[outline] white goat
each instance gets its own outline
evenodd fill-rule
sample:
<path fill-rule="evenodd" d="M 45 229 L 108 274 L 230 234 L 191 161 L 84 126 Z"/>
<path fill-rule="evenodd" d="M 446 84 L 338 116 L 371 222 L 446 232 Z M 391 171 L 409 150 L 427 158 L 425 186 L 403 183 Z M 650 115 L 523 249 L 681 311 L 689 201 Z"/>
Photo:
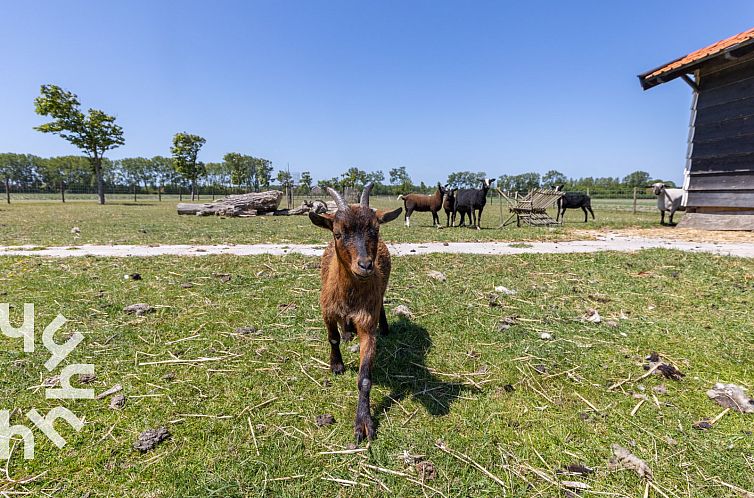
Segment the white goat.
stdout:
<path fill-rule="evenodd" d="M 685 207 L 681 205 L 683 194 L 683 189 L 679 188 L 667 188 L 664 183 L 657 182 L 652 185 L 653 193 L 657 198 L 657 207 L 661 214 L 661 225 L 666 225 L 664 220 L 666 210 L 670 213 L 669 225 L 674 225 L 673 220 L 673 216 L 676 211 L 685 211 Z"/>

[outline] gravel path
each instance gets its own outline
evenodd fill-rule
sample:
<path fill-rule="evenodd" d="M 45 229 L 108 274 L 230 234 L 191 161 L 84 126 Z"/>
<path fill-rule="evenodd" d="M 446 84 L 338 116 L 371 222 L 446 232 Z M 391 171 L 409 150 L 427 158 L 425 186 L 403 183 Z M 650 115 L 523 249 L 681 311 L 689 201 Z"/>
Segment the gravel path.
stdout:
<path fill-rule="evenodd" d="M 398 256 L 430 254 L 437 253 L 497 255 L 534 253 L 540 254 L 588 253 L 606 251 L 632 252 L 644 249 L 659 248 L 742 257 L 754 257 L 754 242 L 693 242 L 652 238 L 608 235 L 594 240 L 559 242 L 458 242 L 444 243 L 440 242 L 388 244 L 391 254 Z M 124 245 L 89 245 L 41 248 L 33 246 L 0 247 L 0 255 L 52 257 L 79 257 L 88 256 L 111 257 L 142 257 L 166 255 L 181 256 L 199 256 L 224 254 L 244 256 L 249 255 L 282 255 L 294 253 L 310 256 L 320 256 L 325 245 L 267 244 L 248 245 L 170 245 L 148 246 Z"/>

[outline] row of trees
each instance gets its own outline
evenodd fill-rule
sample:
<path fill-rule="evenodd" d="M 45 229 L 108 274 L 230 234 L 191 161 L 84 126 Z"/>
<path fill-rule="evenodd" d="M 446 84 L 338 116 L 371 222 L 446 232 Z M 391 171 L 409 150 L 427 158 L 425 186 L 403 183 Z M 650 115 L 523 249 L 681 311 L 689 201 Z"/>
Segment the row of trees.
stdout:
<path fill-rule="evenodd" d="M 555 169 L 542 174 L 535 172 L 528 172 L 517 175 L 502 175 L 497 178 L 497 187 L 505 191 L 527 192 L 535 188 L 564 185 L 565 190 L 587 190 L 595 192 L 626 190 L 636 187 L 643 188 L 661 179 L 653 179 L 649 173 L 644 171 L 635 171 L 624 177 L 597 177 L 570 178 Z M 359 189 L 370 180 L 376 183 L 375 192 L 380 193 L 396 194 L 414 191 L 429 192 L 435 189 L 434 185 L 426 186 L 423 182 L 419 185 L 414 185 L 404 166 L 389 170 L 389 185 L 384 185 L 385 178 L 382 171 L 368 172 L 352 167 L 338 177 L 319 181 L 318 185 L 333 187 L 341 190 L 348 187 Z M 486 172 L 459 171 L 450 173 L 445 182 L 452 187 L 463 188 L 478 188 L 482 181 L 489 177 Z M 673 181 L 663 181 L 668 185 L 674 187 Z"/>
<path fill-rule="evenodd" d="M 199 186 L 210 187 L 221 190 L 233 187 L 256 191 L 270 187 L 273 181 L 271 161 L 233 153 L 227 154 L 225 161 L 204 163 L 195 159 L 192 151 L 181 158 L 158 156 L 150 158 L 138 157 L 113 160 L 102 158 L 98 167 L 104 185 L 123 190 L 154 192 L 160 196 L 165 190 L 178 191 L 189 189 L 196 195 Z M 8 203 L 10 190 L 58 191 L 64 203 L 66 190 L 73 187 L 86 189 L 98 186 L 98 176 L 87 156 L 63 156 L 44 158 L 28 154 L 0 153 L 0 176 Z M 306 192 L 311 190 L 311 175 L 307 171 L 302 176 L 302 189 L 305 181 L 309 183 Z M 242 156 L 241 165 L 233 160 L 235 156 Z M 278 179 L 282 186 L 281 175 L 279 171 Z"/>
<path fill-rule="evenodd" d="M 271 188 L 275 182 L 282 188 L 293 188 L 299 194 L 309 194 L 315 184 L 310 172 L 303 172 L 295 185 L 289 171 L 279 170 L 273 179 L 273 164 L 268 160 L 234 152 L 226 154 L 221 162 L 204 163 L 195 159 L 203 138 L 180 133 L 175 136 L 172 157 L 157 156 L 150 158 L 137 157 L 114 160 L 100 159 L 99 170 L 104 184 L 121 189 L 151 191 L 160 195 L 168 188 L 172 191 L 187 189 L 196 194 L 199 186 L 223 192 L 232 189 L 254 191 Z M 13 189 L 34 189 L 60 192 L 64 202 L 66 189 L 72 187 L 89 187 L 97 185 L 97 171 L 93 169 L 90 158 L 82 156 L 65 156 L 45 158 L 24 154 L 0 154 L 0 179 L 4 184 L 6 193 Z M 533 188 L 565 185 L 566 190 L 588 190 L 595 193 L 625 190 L 635 187 L 644 187 L 655 181 L 646 171 L 636 171 L 624 177 L 569 178 L 554 169 L 542 174 L 531 172 L 516 175 L 501 175 L 497 180 L 497 187 L 505 191 L 526 192 Z M 369 181 L 375 182 L 375 193 L 395 195 L 412 191 L 429 192 L 434 190 L 434 185 L 414 184 L 405 167 L 390 169 L 387 178 L 381 170 L 368 172 L 352 166 L 341 175 L 316 183 L 322 188 L 329 186 L 342 191 L 346 188 L 360 189 Z M 487 174 L 483 172 L 460 171 L 449 174 L 445 182 L 453 187 L 466 188 L 478 187 Z M 664 181 L 670 185 L 674 182 Z"/>
<path fill-rule="evenodd" d="M 220 163 L 204 163 L 198 160 L 199 151 L 207 141 L 202 137 L 184 132 L 174 135 L 171 150 L 172 157 L 132 158 L 109 161 L 104 157 L 105 153 L 125 143 L 122 128 L 115 123 L 115 118 L 97 109 L 81 110 L 78 96 L 55 85 L 42 85 L 40 95 L 35 100 L 35 110 L 39 115 L 49 117 L 51 121 L 34 128 L 41 132 L 56 134 L 81 150 L 85 157 L 69 156 L 44 159 L 22 154 L 0 154 L 0 176 L 4 181 L 8 203 L 11 186 L 43 185 L 47 188 L 59 188 L 64 199 L 66 184 L 96 182 L 100 203 L 105 203 L 105 184 L 151 187 L 160 193 L 166 184 L 190 186 L 193 201 L 201 184 L 243 187 L 254 191 L 271 186 L 273 167 L 269 160 L 233 152 L 226 154 Z M 501 190 L 525 192 L 533 188 L 563 184 L 567 190 L 611 190 L 646 186 L 652 181 L 648 172 L 636 171 L 622 179 L 609 177 L 571 179 L 555 169 L 541 175 L 535 172 L 499 176 L 497 185 Z M 375 193 L 390 194 L 434 190 L 434 185 L 414 185 L 404 166 L 388 170 L 389 185 L 385 185 L 385 174 L 380 170 L 368 172 L 352 166 L 342 175 L 318 182 L 319 187 L 350 188 L 357 189 L 371 181 L 376 184 Z M 477 187 L 488 174 L 484 172 L 460 171 L 449 174 L 446 182 L 454 187 L 468 188 Z M 313 180 L 309 172 L 303 172 L 297 189 L 304 194 L 311 192 Z M 279 170 L 276 179 L 282 187 L 288 189 L 295 185 L 288 170 Z"/>

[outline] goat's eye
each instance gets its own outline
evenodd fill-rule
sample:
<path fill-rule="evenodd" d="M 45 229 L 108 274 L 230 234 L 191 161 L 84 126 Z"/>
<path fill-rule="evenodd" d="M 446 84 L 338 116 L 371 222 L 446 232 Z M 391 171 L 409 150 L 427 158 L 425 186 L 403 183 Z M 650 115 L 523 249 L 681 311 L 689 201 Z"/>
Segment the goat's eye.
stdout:
<path fill-rule="evenodd" d="M 341 239 L 342 235 L 340 232 L 334 232 L 334 235 L 335 239 Z"/>

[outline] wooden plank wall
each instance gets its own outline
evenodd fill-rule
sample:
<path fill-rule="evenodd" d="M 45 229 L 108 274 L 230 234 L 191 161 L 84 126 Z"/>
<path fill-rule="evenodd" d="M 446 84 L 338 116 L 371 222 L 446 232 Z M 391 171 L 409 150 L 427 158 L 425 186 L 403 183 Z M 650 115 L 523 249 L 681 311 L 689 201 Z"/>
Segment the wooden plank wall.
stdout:
<path fill-rule="evenodd" d="M 699 91 L 695 102 L 696 106 L 694 118 L 690 132 L 690 142 L 686 184 L 687 190 L 686 205 L 692 211 L 706 207 L 754 208 L 754 52 L 738 59 L 728 60 L 721 58 L 700 67 L 697 77 Z"/>

